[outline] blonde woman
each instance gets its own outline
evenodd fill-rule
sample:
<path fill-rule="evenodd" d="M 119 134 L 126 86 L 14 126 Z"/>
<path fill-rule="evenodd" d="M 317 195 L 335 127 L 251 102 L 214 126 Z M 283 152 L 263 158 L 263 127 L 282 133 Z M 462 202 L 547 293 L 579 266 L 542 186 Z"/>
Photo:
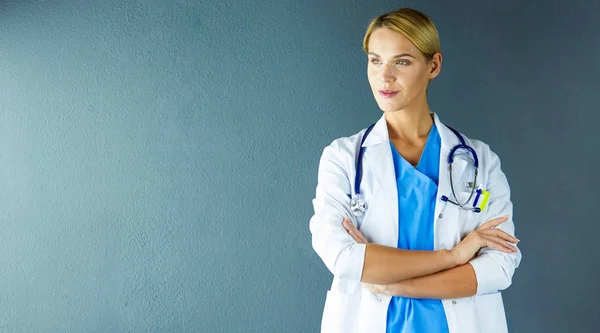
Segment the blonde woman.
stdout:
<path fill-rule="evenodd" d="M 478 332 L 491 333 L 507 331 L 501 291 L 510 286 L 514 272 L 521 260 L 521 254 L 516 245 L 509 186 L 497 155 L 482 141 L 471 139 L 442 123 L 438 115 L 429 110 L 426 93 L 429 82 L 440 73 L 442 58 L 437 30 L 428 16 L 414 9 L 404 8 L 376 17 L 367 28 L 363 45 L 368 57 L 367 75 L 374 97 L 383 114 L 376 123 L 354 135 L 337 139 L 324 149 L 320 162 L 314 207 L 315 213 L 310 222 L 313 247 L 335 278 L 327 294 L 322 321 L 322 333 L 377 332 L 440 332 L 461 333 Z"/>

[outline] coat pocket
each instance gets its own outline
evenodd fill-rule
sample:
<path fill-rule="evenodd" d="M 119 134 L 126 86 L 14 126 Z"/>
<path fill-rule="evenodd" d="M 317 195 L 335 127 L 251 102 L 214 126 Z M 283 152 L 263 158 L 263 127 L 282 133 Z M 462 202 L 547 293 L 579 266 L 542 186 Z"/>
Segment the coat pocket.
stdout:
<path fill-rule="evenodd" d="M 471 210 L 470 209 L 473 208 L 473 203 L 477 194 L 475 192 L 471 197 L 471 191 L 465 191 L 463 192 L 458 192 L 457 195 L 461 203 L 468 202 L 464 207 L 469 209 L 460 209 L 459 213 L 461 224 L 461 239 L 465 236 L 470 232 L 478 228 L 483 222 L 484 212 L 477 213 Z"/>
<path fill-rule="evenodd" d="M 461 298 L 449 300 L 450 299 L 442 300 L 446 315 L 450 332 L 465 333 L 489 333 L 491 332 L 481 331 L 477 314 L 477 310 L 474 301 L 474 297 L 467 297 L 465 298 Z"/>
<path fill-rule="evenodd" d="M 359 314 L 360 299 L 360 295 L 356 294 L 348 294 L 330 290 L 327 293 L 321 327 L 321 333 L 355 333 L 357 326 Z"/>

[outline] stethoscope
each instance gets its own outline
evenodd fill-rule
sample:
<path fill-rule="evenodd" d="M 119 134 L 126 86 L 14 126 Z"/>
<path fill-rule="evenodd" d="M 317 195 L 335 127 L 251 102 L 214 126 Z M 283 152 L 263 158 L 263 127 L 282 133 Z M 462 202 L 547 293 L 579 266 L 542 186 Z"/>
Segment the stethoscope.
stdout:
<path fill-rule="evenodd" d="M 452 148 L 449 153 L 447 161 L 448 163 L 448 170 L 450 178 L 450 185 L 452 194 L 456 201 L 450 200 L 446 195 L 442 195 L 441 200 L 455 205 L 463 209 L 472 211 L 478 213 L 482 212 L 479 207 L 468 207 L 466 206 L 471 200 L 475 192 L 479 164 L 477 155 L 474 149 L 466 144 L 461 134 L 451 127 L 447 126 L 458 138 L 460 143 Z M 452 165 L 455 152 L 460 149 L 466 149 L 473 157 L 475 173 L 474 174 L 473 182 L 468 184 L 471 190 L 469 198 L 463 203 L 461 203 L 455 193 L 452 175 Z M 362 160 L 364 152 L 363 144 L 366 138 L 376 124 L 373 124 L 368 127 L 363 136 L 361 142 L 357 158 L 355 179 L 354 186 L 354 192 L 350 201 L 350 206 L 351 210 L 356 217 L 361 217 L 367 209 L 367 205 L 364 199 L 361 198 L 360 193 L 360 185 L 362 173 Z"/>

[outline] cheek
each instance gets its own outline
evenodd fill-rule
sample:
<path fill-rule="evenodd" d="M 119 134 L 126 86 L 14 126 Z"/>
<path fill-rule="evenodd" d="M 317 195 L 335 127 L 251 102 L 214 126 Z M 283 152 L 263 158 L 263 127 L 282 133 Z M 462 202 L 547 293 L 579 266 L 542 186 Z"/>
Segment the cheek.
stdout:
<path fill-rule="evenodd" d="M 410 92 L 415 90 L 419 90 L 418 87 L 422 84 L 421 80 L 422 81 L 420 76 L 412 73 L 408 73 L 405 75 L 399 76 L 397 79 L 397 83 L 403 87 L 407 92 Z"/>
<path fill-rule="evenodd" d="M 368 70 L 367 72 L 367 76 L 369 84 L 372 86 L 376 79 L 375 76 L 374 72 L 372 70 Z"/>
<path fill-rule="evenodd" d="M 407 77 L 407 79 L 411 81 L 410 82 L 412 85 L 419 86 L 427 82 L 428 78 L 427 79 L 427 74 L 422 68 L 418 70 L 411 73 Z"/>
<path fill-rule="evenodd" d="M 376 79 L 369 77 L 368 79 L 370 88 L 374 91 L 378 89 L 378 85 L 376 83 Z"/>

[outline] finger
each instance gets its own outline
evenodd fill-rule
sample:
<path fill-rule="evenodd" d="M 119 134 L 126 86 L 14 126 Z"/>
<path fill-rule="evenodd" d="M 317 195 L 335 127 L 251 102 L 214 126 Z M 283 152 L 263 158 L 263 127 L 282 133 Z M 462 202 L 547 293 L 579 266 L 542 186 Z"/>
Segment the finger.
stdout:
<path fill-rule="evenodd" d="M 354 225 L 351 221 L 346 218 L 345 217 L 342 223 L 342 224 L 347 231 L 355 230 L 355 226 Z"/>
<path fill-rule="evenodd" d="M 519 242 L 519 239 L 499 229 L 492 229 L 490 230 L 483 230 L 482 232 L 489 235 L 497 237 L 508 242 L 515 243 L 515 244 Z"/>
<path fill-rule="evenodd" d="M 372 286 L 374 285 L 363 283 L 363 286 L 367 289 L 373 293 L 377 293 L 377 290 Z"/>
<path fill-rule="evenodd" d="M 354 224 L 347 218 L 345 216 L 342 222 L 343 227 L 348 231 L 352 230 L 354 228 Z"/>
<path fill-rule="evenodd" d="M 486 241 L 486 247 L 492 249 L 502 252 L 507 253 L 512 253 L 516 252 L 516 250 L 512 249 L 505 243 L 493 240 L 489 240 L 491 241 Z"/>
<path fill-rule="evenodd" d="M 362 234 L 361 232 L 355 229 L 351 230 L 349 232 L 357 242 L 365 244 L 367 244 L 367 240 L 366 239 Z"/>
<path fill-rule="evenodd" d="M 364 241 L 366 242 L 366 239 L 362 234 L 357 228 L 355 225 L 348 221 L 347 222 L 347 229 L 352 232 L 359 237 Z"/>
<path fill-rule="evenodd" d="M 361 232 L 357 230 L 358 235 L 364 243 L 365 244 L 369 243 L 368 242 L 366 238 L 362 233 L 363 232 Z"/>
<path fill-rule="evenodd" d="M 363 243 L 363 240 L 352 230 L 350 230 L 349 233 L 353 238 L 356 242 L 361 243 Z"/>
<path fill-rule="evenodd" d="M 342 224 L 347 231 L 348 232 L 352 234 L 355 241 L 362 243 L 367 244 L 368 242 L 366 238 L 356 227 L 353 223 L 351 223 L 345 216 L 342 222 L 342 223 Z"/>
<path fill-rule="evenodd" d="M 351 229 L 350 224 L 346 218 L 344 218 L 342 222 L 342 226 L 348 231 L 352 230 Z"/>
<path fill-rule="evenodd" d="M 505 215 L 505 216 L 488 221 L 480 226 L 477 230 L 482 230 L 489 229 L 493 228 L 506 221 L 507 219 L 508 221 L 508 215 Z"/>
<path fill-rule="evenodd" d="M 488 247 L 507 253 L 512 253 L 517 252 L 517 248 L 510 244 L 502 240 L 498 240 L 497 238 L 493 238 L 491 239 L 484 237 L 487 248 Z"/>
<path fill-rule="evenodd" d="M 353 233 L 363 241 L 366 243 L 366 239 L 362 233 L 358 229 L 355 225 L 351 224 L 350 227 Z"/>
<path fill-rule="evenodd" d="M 377 286 L 379 285 L 369 284 L 365 284 L 365 287 L 370 291 L 373 293 L 377 294 L 381 294 L 382 292 L 382 290 Z"/>
<path fill-rule="evenodd" d="M 347 232 L 349 233 L 349 234 L 356 242 L 361 243 L 362 243 L 362 240 L 351 230 Z"/>
<path fill-rule="evenodd" d="M 375 293 L 382 294 L 383 288 L 382 289 L 381 285 L 372 284 L 371 287 L 373 291 L 374 289 Z"/>

